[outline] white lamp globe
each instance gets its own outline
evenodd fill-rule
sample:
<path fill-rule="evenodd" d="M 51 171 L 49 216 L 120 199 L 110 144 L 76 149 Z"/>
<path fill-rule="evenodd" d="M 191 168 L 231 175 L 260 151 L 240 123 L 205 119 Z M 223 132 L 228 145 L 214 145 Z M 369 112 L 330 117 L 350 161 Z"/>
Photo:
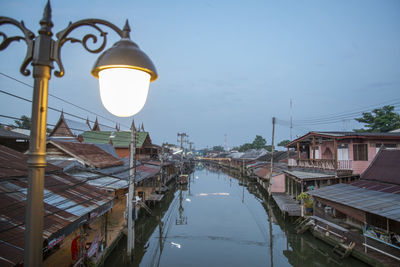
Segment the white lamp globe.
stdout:
<path fill-rule="evenodd" d="M 107 110 L 114 115 L 121 117 L 128 117 L 137 114 L 143 107 L 146 101 L 149 89 L 150 82 L 156 80 L 158 76 L 155 67 L 149 57 L 133 42 L 128 38 L 129 28 L 126 23 L 124 30 L 124 38 L 117 42 L 109 49 L 102 53 L 96 62 L 92 70 L 92 75 L 99 79 L 100 93 L 102 103 Z"/>
<path fill-rule="evenodd" d="M 110 68 L 99 71 L 99 83 L 101 100 L 105 108 L 111 113 L 116 116 L 123 117 L 128 117 L 137 114 L 143 107 L 146 101 L 149 89 L 150 81 L 151 77 L 149 73 L 137 69 L 123 68 Z"/>

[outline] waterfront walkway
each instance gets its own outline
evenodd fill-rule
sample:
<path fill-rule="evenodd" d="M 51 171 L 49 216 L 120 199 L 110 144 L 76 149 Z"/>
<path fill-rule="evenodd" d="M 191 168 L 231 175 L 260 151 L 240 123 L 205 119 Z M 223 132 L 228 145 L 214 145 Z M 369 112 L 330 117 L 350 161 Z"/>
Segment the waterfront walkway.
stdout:
<path fill-rule="evenodd" d="M 284 193 L 272 193 L 272 196 L 281 211 L 289 216 L 301 216 L 301 206 L 294 200 L 291 197 Z"/>

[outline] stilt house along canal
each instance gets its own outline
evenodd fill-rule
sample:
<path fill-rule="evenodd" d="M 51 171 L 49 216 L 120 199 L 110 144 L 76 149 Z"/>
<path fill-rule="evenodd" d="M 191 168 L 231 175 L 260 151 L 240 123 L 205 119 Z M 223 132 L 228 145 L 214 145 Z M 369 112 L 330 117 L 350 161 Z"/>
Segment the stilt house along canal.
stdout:
<path fill-rule="evenodd" d="M 151 215 L 141 216 L 136 222 L 136 242 L 133 262 L 129 263 L 126 257 L 126 239 L 122 239 L 105 263 L 105 266 L 349 266 L 353 267 L 366 265 L 359 261 L 350 257 L 342 260 L 332 252 L 332 247 L 316 239 L 308 232 L 300 235 L 295 232 L 293 224 L 282 217 L 279 211 L 268 199 L 267 195 L 254 181 L 237 177 L 233 177 L 219 171 L 198 167 L 195 172 L 190 175 L 190 183 L 184 187 L 174 187 L 165 197 L 162 203 L 154 208 Z"/>

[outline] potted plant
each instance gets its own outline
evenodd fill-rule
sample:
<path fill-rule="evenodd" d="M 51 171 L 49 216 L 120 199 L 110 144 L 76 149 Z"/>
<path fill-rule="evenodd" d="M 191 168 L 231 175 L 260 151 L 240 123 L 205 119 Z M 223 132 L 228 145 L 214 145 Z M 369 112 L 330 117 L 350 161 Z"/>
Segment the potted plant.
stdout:
<path fill-rule="evenodd" d="M 305 209 L 306 214 L 312 214 L 313 210 L 313 203 L 312 199 L 310 199 L 309 195 L 303 192 L 304 193 L 302 193 L 298 195 L 298 199 L 302 201 L 304 209 Z"/>

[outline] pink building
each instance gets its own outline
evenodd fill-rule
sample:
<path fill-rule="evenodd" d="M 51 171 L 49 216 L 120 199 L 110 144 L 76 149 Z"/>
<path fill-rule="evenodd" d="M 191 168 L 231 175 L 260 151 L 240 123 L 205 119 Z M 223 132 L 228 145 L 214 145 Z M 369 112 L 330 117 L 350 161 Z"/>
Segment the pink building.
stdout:
<path fill-rule="evenodd" d="M 289 167 L 299 167 L 309 169 L 329 170 L 334 171 L 339 175 L 362 174 L 368 167 L 381 147 L 383 146 L 388 149 L 400 149 L 400 133 L 396 132 L 388 133 L 369 133 L 347 132 L 309 132 L 309 133 L 293 141 L 287 145 L 287 149 L 294 148 L 297 153 L 296 159 L 289 159 L 288 163 Z"/>

